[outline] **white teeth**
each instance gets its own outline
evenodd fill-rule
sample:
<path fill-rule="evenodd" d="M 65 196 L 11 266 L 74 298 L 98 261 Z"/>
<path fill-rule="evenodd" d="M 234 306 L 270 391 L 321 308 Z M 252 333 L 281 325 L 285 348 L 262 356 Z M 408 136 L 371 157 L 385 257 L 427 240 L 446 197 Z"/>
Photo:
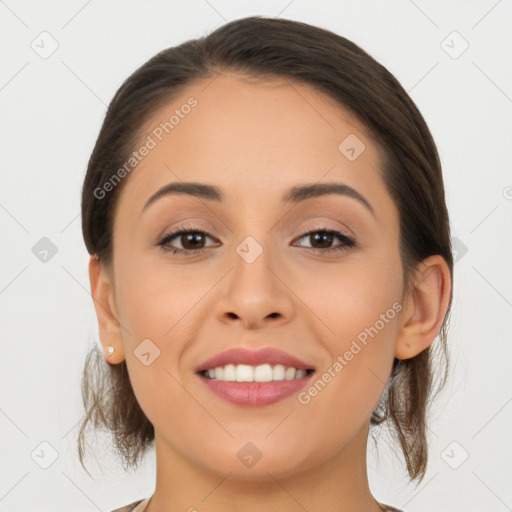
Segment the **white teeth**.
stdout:
<path fill-rule="evenodd" d="M 230 381 L 235 381 L 236 379 L 236 369 L 234 365 L 233 364 L 229 364 L 224 367 L 223 376 L 222 375 L 223 380 Z"/>
<path fill-rule="evenodd" d="M 273 380 L 284 380 L 285 378 L 285 367 L 282 365 L 275 365 L 273 368 Z"/>
<path fill-rule="evenodd" d="M 238 382 L 249 382 L 253 381 L 254 370 L 252 366 L 246 365 L 237 365 L 235 372 L 235 380 Z"/>
<path fill-rule="evenodd" d="M 207 370 L 206 372 L 209 378 L 218 380 L 244 382 L 264 382 L 284 380 L 291 380 L 301 378 L 306 375 L 306 370 L 302 369 L 298 370 L 292 367 L 286 367 L 280 364 L 274 365 L 273 367 L 269 364 L 263 364 L 256 367 L 242 364 L 238 365 L 228 364 L 225 366 Z"/>
<path fill-rule="evenodd" d="M 265 364 L 255 367 L 254 371 L 253 380 L 257 382 L 270 382 L 273 378 L 273 372 L 272 367 L 268 364 Z"/>
<path fill-rule="evenodd" d="M 285 379 L 287 380 L 291 380 L 295 377 L 296 371 L 294 368 L 287 368 L 285 374 Z"/>

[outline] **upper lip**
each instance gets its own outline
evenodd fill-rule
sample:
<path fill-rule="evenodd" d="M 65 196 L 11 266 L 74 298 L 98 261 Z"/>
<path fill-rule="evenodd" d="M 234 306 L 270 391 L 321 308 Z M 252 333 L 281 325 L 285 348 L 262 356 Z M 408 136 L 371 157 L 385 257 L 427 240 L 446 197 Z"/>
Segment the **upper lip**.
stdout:
<path fill-rule="evenodd" d="M 241 347 L 234 347 L 217 354 L 200 364 L 195 371 L 200 372 L 217 367 L 222 367 L 228 364 L 235 364 L 233 365 L 244 364 L 254 366 L 265 364 L 275 365 L 280 364 L 286 367 L 292 367 L 296 369 L 315 369 L 312 365 L 308 364 L 294 356 L 273 347 L 267 347 L 256 351 Z"/>

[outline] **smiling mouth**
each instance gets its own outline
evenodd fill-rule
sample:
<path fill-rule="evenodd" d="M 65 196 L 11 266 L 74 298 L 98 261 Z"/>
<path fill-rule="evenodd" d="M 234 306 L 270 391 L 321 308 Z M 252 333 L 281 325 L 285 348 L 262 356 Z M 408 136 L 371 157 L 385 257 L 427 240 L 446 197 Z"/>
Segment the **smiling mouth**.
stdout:
<path fill-rule="evenodd" d="M 207 379 L 228 382 L 241 382 L 258 383 L 287 381 L 300 379 L 308 376 L 314 373 L 315 369 L 298 369 L 279 364 L 272 365 L 268 364 L 263 364 L 256 366 L 241 364 L 228 364 L 226 365 L 197 372 L 198 374 Z"/>
<path fill-rule="evenodd" d="M 228 364 L 223 367 L 218 367 L 207 370 L 200 370 L 196 372 L 200 380 L 213 394 L 234 405 L 244 407 L 261 407 L 270 405 L 293 396 L 300 392 L 311 380 L 316 372 L 312 369 L 298 369 L 277 364 L 276 365 L 264 364 L 257 366 Z"/>

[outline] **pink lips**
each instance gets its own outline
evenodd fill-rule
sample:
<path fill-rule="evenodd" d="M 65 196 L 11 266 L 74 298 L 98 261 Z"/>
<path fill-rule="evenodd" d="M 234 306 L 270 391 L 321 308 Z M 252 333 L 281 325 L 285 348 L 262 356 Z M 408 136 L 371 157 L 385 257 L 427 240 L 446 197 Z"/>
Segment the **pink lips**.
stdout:
<path fill-rule="evenodd" d="M 215 394 L 226 401 L 239 406 L 248 406 L 255 407 L 268 405 L 279 401 L 297 393 L 310 381 L 314 373 L 311 373 L 301 378 L 292 380 L 274 381 L 260 383 L 252 382 L 223 381 L 200 376 L 201 381 Z"/>
<path fill-rule="evenodd" d="M 218 354 L 207 360 L 196 368 L 196 372 L 200 372 L 217 367 L 232 364 L 236 365 L 241 364 L 256 366 L 264 364 L 268 364 L 272 365 L 281 364 L 286 367 L 292 367 L 296 369 L 314 369 L 314 367 L 295 357 L 280 350 L 270 347 L 265 348 L 257 351 L 252 351 L 245 348 L 238 347 L 229 349 Z"/>
<path fill-rule="evenodd" d="M 269 347 L 255 352 L 242 348 L 233 348 L 220 353 L 206 361 L 196 368 L 196 372 L 200 377 L 201 381 L 215 394 L 226 401 L 239 406 L 262 406 L 274 403 L 299 392 L 311 379 L 315 372 L 309 373 L 299 379 L 264 382 L 248 382 L 226 381 L 209 378 L 201 374 L 206 370 L 229 364 L 245 364 L 253 366 L 264 364 L 274 365 L 279 364 L 297 369 L 314 370 L 314 367 L 293 356 L 274 348 Z"/>

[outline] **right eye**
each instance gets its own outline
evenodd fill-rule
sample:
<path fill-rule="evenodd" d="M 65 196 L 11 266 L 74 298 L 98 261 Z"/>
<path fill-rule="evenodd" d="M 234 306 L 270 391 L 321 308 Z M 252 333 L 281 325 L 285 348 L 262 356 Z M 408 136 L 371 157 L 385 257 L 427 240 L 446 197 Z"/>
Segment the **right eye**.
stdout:
<path fill-rule="evenodd" d="M 199 247 L 196 246 L 203 244 L 206 237 L 213 238 L 206 232 L 198 228 L 186 227 L 170 232 L 165 235 L 158 241 L 157 245 L 167 252 L 187 254 L 200 252 L 204 250 L 203 246 Z M 170 248 L 170 242 L 176 238 L 180 241 L 183 248 Z"/>

